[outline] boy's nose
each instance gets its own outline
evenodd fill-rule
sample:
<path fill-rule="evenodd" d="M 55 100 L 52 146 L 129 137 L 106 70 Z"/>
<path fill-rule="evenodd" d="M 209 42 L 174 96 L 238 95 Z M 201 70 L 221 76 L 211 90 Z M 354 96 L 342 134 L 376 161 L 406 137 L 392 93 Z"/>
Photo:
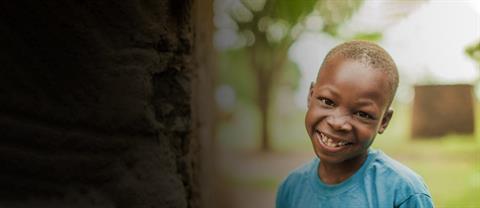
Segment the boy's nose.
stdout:
<path fill-rule="evenodd" d="M 350 117 L 349 115 L 334 115 L 327 117 L 326 121 L 332 128 L 333 129 L 337 131 L 348 131 L 352 130 L 352 127 L 349 121 Z"/>

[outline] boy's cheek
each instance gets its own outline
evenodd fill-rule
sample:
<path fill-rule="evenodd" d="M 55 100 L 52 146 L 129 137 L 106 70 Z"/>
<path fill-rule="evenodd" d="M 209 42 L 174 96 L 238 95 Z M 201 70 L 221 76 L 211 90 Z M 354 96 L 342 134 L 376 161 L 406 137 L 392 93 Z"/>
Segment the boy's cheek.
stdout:
<path fill-rule="evenodd" d="M 306 113 L 306 117 L 310 118 L 313 121 L 317 120 L 317 122 L 323 118 L 327 115 L 328 115 L 328 112 L 324 111 L 326 110 L 321 108 L 317 106 L 312 105 L 309 109 L 308 109 Z"/>
<path fill-rule="evenodd" d="M 313 129 L 315 128 L 315 121 L 314 117 L 311 112 L 307 112 L 306 116 L 305 117 L 305 127 L 310 137 L 312 136 Z"/>

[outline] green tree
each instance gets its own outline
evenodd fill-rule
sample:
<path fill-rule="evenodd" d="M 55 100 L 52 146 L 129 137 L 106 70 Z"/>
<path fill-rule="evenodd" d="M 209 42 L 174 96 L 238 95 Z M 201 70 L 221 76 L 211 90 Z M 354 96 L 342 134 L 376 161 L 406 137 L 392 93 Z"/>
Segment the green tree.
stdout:
<path fill-rule="evenodd" d="M 469 56 L 470 57 L 479 64 L 480 64 L 480 40 L 479 42 L 471 45 L 466 48 L 465 51 Z"/>
<path fill-rule="evenodd" d="M 267 151 L 271 150 L 269 123 L 270 107 L 277 81 L 288 59 L 288 50 L 298 36 L 307 29 L 305 23 L 306 17 L 318 17 L 321 21 L 322 26 L 319 32 L 325 32 L 333 36 L 337 36 L 337 29 L 339 25 L 349 19 L 355 11 L 359 8 L 363 1 L 361 0 L 306 0 L 299 1 L 285 0 L 267 0 L 263 1 L 255 0 L 244 0 L 233 4 L 228 8 L 228 12 L 235 23 L 237 33 L 240 43 L 235 50 L 242 50 L 245 52 L 244 61 L 248 63 L 248 68 L 255 77 L 255 103 L 259 110 L 261 119 L 261 151 Z"/>

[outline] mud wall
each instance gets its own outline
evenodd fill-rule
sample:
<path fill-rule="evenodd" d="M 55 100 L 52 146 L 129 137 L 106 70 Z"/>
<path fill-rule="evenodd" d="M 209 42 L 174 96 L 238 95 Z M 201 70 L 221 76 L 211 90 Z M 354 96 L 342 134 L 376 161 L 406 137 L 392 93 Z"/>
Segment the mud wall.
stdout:
<path fill-rule="evenodd" d="M 2 65 L 0 71 L 0 207 L 200 207 L 199 179 L 201 146 L 200 138 L 210 137 L 211 121 L 194 115 L 201 103 L 209 102 L 208 97 L 195 95 L 207 91 L 212 83 L 195 81 L 199 75 L 208 73 L 208 64 L 200 64 L 195 52 L 196 32 L 203 27 L 194 27 L 198 13 L 193 10 L 197 8 L 191 1 L 126 0 L 122 1 L 5 1 L 0 4 L 0 57 Z M 203 101 L 192 101 L 192 97 L 203 97 Z M 194 92 L 193 87 L 201 89 Z"/>
<path fill-rule="evenodd" d="M 473 87 L 470 85 L 424 85 L 420 86 L 415 86 L 415 93 L 412 117 L 412 138 L 427 137 L 433 137 L 442 136 L 450 133 L 453 134 L 473 134 L 474 132 L 475 121 L 474 114 L 474 106 L 475 98 L 473 94 Z"/>

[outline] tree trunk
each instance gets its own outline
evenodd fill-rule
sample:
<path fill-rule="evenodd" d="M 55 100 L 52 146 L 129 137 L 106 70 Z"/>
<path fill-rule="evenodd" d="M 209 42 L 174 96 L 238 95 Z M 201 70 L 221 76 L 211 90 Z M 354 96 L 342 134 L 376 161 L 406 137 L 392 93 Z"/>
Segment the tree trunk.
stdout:
<path fill-rule="evenodd" d="M 258 95 L 258 103 L 260 114 L 261 127 L 260 131 L 261 139 L 261 151 L 268 152 L 266 151 L 271 151 L 271 142 L 269 124 L 270 124 L 269 119 L 270 108 L 271 88 L 271 83 L 270 79 L 267 74 L 266 76 L 264 70 L 263 73 L 259 73 L 257 76 L 258 90 L 257 89 Z"/>
<path fill-rule="evenodd" d="M 283 70 L 282 70 L 286 61 L 289 47 L 292 42 L 286 42 L 279 47 L 272 48 L 271 46 L 267 46 L 264 39 L 264 42 L 260 41 L 255 45 L 249 48 L 249 59 L 250 67 L 255 75 L 256 79 L 257 100 L 256 101 L 260 114 L 260 150 L 264 152 L 272 151 L 272 145 L 270 133 L 270 125 L 271 101 L 274 97 L 275 81 L 279 77 Z"/>
<path fill-rule="evenodd" d="M 207 75 L 210 69 L 207 64 L 191 65 L 199 58 L 194 47 L 196 41 L 207 42 L 205 38 L 195 38 L 195 32 L 203 30 L 192 23 L 205 12 L 210 15 L 211 10 L 193 12 L 192 1 L 127 0 L 123 1 L 5 1 L 1 3 L 0 55 L 2 62 L 0 79 L 0 207 L 127 207 L 198 207 L 202 204 L 200 193 L 200 164 L 201 145 L 207 143 L 198 139 L 211 136 L 211 121 L 198 113 L 198 109 L 210 107 L 209 101 L 192 100 L 192 96 L 207 99 L 211 97 L 197 95 L 209 90 L 209 81 L 194 82 L 198 77 Z M 192 93 L 192 88 L 204 87 Z"/>

